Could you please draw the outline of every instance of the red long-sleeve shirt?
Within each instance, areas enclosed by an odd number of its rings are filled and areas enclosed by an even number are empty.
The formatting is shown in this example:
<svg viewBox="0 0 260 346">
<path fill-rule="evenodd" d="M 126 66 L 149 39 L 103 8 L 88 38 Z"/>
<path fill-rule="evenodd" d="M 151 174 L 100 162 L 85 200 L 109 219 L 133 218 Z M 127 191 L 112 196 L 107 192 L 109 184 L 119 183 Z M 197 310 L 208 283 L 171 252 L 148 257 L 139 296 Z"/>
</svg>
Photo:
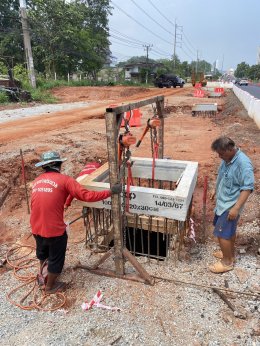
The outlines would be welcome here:
<svg viewBox="0 0 260 346">
<path fill-rule="evenodd" d="M 90 202 L 94 202 L 108 198 L 111 194 L 111 190 L 98 191 L 92 191 L 85 189 L 76 181 L 72 178 L 58 172 L 46 172 L 37 177 L 33 183 L 32 187 L 31 206 L 31 214 L 30 221 L 33 234 L 48 238 L 62 235 L 64 233 L 66 226 L 63 219 L 64 207 L 65 202 L 69 194 L 79 200 Z"/>
<path fill-rule="evenodd" d="M 92 173 L 97 170 L 97 169 L 102 166 L 100 164 L 96 162 L 91 162 L 93 163 L 88 163 L 84 166 L 83 170 L 79 173 L 78 177 L 85 175 L 88 175 Z M 70 194 L 66 200 L 65 205 L 67 207 L 69 207 L 70 206 L 72 201 L 74 197 L 71 195 Z"/>
</svg>

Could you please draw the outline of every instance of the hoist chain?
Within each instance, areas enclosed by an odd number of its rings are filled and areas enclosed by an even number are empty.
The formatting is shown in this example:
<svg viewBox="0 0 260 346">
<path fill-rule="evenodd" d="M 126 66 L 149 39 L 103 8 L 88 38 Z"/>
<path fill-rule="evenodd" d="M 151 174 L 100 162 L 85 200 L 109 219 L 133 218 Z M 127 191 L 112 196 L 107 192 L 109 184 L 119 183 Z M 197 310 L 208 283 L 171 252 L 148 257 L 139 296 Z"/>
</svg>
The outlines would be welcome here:
<svg viewBox="0 0 260 346">
<path fill-rule="evenodd" d="M 130 123 L 132 116 L 132 111 L 130 108 L 130 112 L 129 110 L 130 114 L 130 115 L 128 120 L 125 116 L 124 119 L 124 123 L 125 131 L 128 132 L 130 131 Z"/>
<path fill-rule="evenodd" d="M 125 172 L 127 161 L 129 161 L 131 154 L 131 153 L 128 147 L 127 150 L 124 146 L 123 149 L 123 157 L 121 169 L 120 174 L 120 176 L 122 180 L 122 192 L 123 196 L 122 201 L 122 218 L 123 238 L 123 245 L 124 249 L 126 246 L 126 229 L 127 225 L 126 214 L 126 192 L 125 188 L 126 184 L 126 179 Z"/>
<path fill-rule="evenodd" d="M 152 159 L 154 155 L 153 137 L 153 132 L 151 127 L 150 129 L 150 133 L 151 147 Z"/>
<path fill-rule="evenodd" d="M 150 135 L 151 141 L 151 145 L 152 159 L 154 156 L 154 146 L 157 142 L 157 129 L 155 128 L 150 128 Z"/>
</svg>

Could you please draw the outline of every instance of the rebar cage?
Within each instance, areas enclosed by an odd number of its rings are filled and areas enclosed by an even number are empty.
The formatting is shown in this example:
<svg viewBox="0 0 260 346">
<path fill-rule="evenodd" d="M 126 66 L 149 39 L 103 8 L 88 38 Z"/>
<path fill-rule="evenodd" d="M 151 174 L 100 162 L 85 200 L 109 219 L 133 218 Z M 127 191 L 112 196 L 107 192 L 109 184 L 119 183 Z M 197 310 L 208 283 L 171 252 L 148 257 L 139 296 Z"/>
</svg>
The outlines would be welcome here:
<svg viewBox="0 0 260 346">
<path fill-rule="evenodd" d="M 126 213 L 125 232 L 122 230 L 122 241 L 133 255 L 146 256 L 149 260 L 152 258 L 159 260 L 166 260 L 173 256 L 174 260 L 179 258 L 179 253 L 183 245 L 185 237 L 188 237 L 189 227 L 189 214 L 186 221 L 181 221 L 158 217 Z M 105 252 L 113 246 L 113 226 L 111 214 L 111 210 L 86 207 L 83 207 L 84 223 L 86 234 L 85 242 L 86 246 L 94 252 Z"/>
<path fill-rule="evenodd" d="M 192 197 L 196 182 L 198 165 L 196 162 L 168 160 L 164 159 L 156 161 L 156 171 L 155 180 L 151 179 L 151 159 L 141 158 L 132 158 L 133 162 L 132 170 L 133 178 L 133 185 L 130 190 L 130 212 L 126 212 L 122 209 L 122 229 L 121 233 L 122 243 L 134 255 L 148 256 L 148 259 L 154 258 L 158 260 L 168 259 L 172 256 L 177 259 L 185 237 L 189 230 L 189 219 Z M 113 222 L 111 214 L 111 204 L 109 198 L 107 200 L 93 203 L 81 202 L 84 206 L 83 210 L 84 216 L 84 222 L 86 230 L 86 246 L 97 252 L 107 251 L 113 244 Z M 80 182 L 88 188 L 99 190 L 109 186 L 109 179 L 107 166 L 105 165 L 90 176 L 85 179 L 80 177 Z"/>
</svg>

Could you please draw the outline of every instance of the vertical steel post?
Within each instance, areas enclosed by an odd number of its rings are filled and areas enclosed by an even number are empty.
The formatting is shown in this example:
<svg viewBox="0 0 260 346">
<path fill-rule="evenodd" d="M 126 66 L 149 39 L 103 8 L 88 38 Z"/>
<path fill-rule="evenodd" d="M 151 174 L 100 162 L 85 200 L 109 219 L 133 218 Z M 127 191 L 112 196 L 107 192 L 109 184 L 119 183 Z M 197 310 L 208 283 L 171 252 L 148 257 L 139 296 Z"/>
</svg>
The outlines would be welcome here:
<svg viewBox="0 0 260 346">
<path fill-rule="evenodd" d="M 110 182 L 111 186 L 119 182 L 118 155 L 117 145 L 118 131 L 120 124 L 122 116 L 121 114 L 117 114 L 113 112 L 107 112 L 105 116 L 106 122 L 107 144 L 108 154 L 109 170 Z M 122 222 L 121 201 L 121 197 L 118 193 L 111 196 L 111 205 L 112 217 L 114 228 L 114 243 L 115 265 L 116 275 L 124 275 L 124 263 L 122 251 Z"/>
<path fill-rule="evenodd" d="M 160 119 L 160 125 L 158 133 L 159 135 L 159 146 L 158 157 L 159 159 L 163 159 L 164 151 L 164 99 L 161 101 L 156 101 L 157 113 Z"/>
</svg>

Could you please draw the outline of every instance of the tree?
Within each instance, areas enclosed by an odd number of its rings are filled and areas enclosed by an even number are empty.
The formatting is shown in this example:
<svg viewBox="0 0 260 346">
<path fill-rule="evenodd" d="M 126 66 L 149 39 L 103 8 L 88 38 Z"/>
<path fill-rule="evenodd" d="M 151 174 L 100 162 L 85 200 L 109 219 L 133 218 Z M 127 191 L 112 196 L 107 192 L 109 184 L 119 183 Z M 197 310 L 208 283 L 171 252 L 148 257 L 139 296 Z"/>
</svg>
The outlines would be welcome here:
<svg viewBox="0 0 260 346">
<path fill-rule="evenodd" d="M 249 72 L 250 68 L 250 66 L 244 62 L 240 62 L 242 63 L 238 64 L 234 74 L 236 76 L 234 77 L 241 78 L 248 77 Z"/>
<path fill-rule="evenodd" d="M 260 78 L 260 65 L 258 64 L 256 65 L 251 65 L 253 66 L 249 67 L 248 76 L 250 79 L 255 80 L 259 80 Z"/>
<path fill-rule="evenodd" d="M 147 61 L 147 60 L 146 56 L 134 56 L 132 57 L 126 61 L 124 62 L 120 62 L 116 65 L 119 67 L 125 66 L 125 65 L 129 64 L 146 63 Z M 155 60 L 148 58 L 148 62 L 149 64 L 157 62 Z"/>
<path fill-rule="evenodd" d="M 202 73 L 206 74 L 210 73 L 211 69 L 211 64 L 204 60 L 200 60 L 198 61 L 192 61 L 190 65 L 191 65 L 192 70 L 196 71 L 197 70 L 199 72 L 204 72 Z"/>
<path fill-rule="evenodd" d="M 83 71 L 87 74 L 95 78 L 97 72 L 109 58 L 108 21 L 108 15 L 110 12 L 109 0 L 27 0 L 27 10 L 30 27 L 30 31 L 35 69 L 39 72 L 49 75 L 53 75 L 54 71 L 63 76 L 70 72 Z M 0 2 L 0 57 L 7 56 L 12 56 L 11 64 L 24 63 L 25 59 L 22 36 L 22 30 L 19 15 L 19 0 L 5 0 Z M 5 62 L 10 67 L 10 61 Z"/>
<path fill-rule="evenodd" d="M 22 63 L 25 61 L 24 56 L 23 42 L 21 32 L 21 25 L 19 15 L 19 0 L 5 0 L 0 2 L 0 57 L 3 62 L 7 68 L 10 68 L 17 63 Z"/>
<path fill-rule="evenodd" d="M 33 53 L 37 70 L 52 75 L 56 72 L 64 76 L 69 72 L 83 71 L 95 77 L 97 72 L 107 60 L 108 50 L 109 46 L 107 30 L 108 22 L 109 4 L 109 0 L 76 0 L 68 2 L 61 0 L 29 0 L 28 5 L 29 10 L 28 13 L 32 30 Z"/>
</svg>

